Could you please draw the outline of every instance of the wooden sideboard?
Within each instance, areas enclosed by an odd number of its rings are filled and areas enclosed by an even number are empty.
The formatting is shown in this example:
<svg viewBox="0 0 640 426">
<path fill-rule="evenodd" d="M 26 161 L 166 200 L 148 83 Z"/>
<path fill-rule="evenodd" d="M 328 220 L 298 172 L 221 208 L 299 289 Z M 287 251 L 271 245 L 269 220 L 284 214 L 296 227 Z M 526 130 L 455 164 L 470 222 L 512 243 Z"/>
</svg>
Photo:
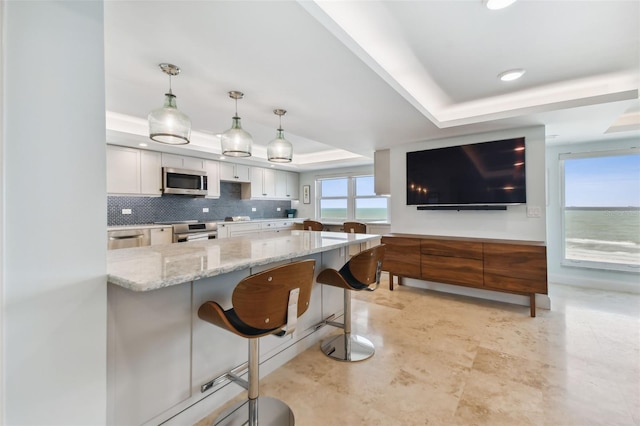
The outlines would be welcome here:
<svg viewBox="0 0 640 426">
<path fill-rule="evenodd" d="M 535 293 L 547 294 L 547 274 L 546 247 L 543 242 L 435 236 L 404 234 L 387 234 L 382 237 L 382 243 L 386 245 L 385 256 L 382 269 L 389 273 L 389 289 L 393 291 L 394 277 L 398 276 L 398 284 L 402 284 L 403 277 L 503 292 L 529 295 L 531 316 L 535 318 Z"/>
</svg>

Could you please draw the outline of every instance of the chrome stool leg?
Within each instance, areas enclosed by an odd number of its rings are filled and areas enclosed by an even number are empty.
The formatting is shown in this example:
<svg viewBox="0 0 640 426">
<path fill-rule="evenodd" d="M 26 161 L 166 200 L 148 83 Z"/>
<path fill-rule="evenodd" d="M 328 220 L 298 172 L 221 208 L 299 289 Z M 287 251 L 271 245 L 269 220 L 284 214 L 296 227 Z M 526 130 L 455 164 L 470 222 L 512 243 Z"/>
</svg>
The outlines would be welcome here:
<svg viewBox="0 0 640 426">
<path fill-rule="evenodd" d="M 373 343 L 366 338 L 358 335 L 351 334 L 351 290 L 344 289 L 344 324 L 329 322 L 329 324 L 343 329 L 345 333 L 329 338 L 321 344 L 321 349 L 324 354 L 334 359 L 341 361 L 353 362 L 365 360 L 373 356 L 375 349 Z"/>
<path fill-rule="evenodd" d="M 259 396 L 259 338 L 249 339 L 248 378 L 248 399 L 238 403 L 223 412 L 213 423 L 216 426 L 295 426 L 295 421 L 292 410 L 283 402 L 275 398 Z"/>
</svg>

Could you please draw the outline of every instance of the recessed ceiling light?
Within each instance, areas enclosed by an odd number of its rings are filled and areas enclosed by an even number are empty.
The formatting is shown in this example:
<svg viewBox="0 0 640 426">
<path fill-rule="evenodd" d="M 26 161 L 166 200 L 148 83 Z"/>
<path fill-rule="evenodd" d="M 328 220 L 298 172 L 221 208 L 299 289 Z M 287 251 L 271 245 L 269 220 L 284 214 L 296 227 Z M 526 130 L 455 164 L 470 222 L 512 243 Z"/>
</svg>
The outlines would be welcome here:
<svg viewBox="0 0 640 426">
<path fill-rule="evenodd" d="M 513 69 L 500 73 L 498 76 L 499 79 L 503 81 L 512 81 L 520 78 L 525 73 L 525 69 Z"/>
<path fill-rule="evenodd" d="M 515 2 L 517 0 L 486 0 L 485 3 L 486 3 L 486 7 L 491 10 L 497 10 L 505 8 L 509 6 Z"/>
<path fill-rule="evenodd" d="M 142 147 L 145 147 L 149 145 L 146 143 L 139 143 L 138 145 Z"/>
</svg>

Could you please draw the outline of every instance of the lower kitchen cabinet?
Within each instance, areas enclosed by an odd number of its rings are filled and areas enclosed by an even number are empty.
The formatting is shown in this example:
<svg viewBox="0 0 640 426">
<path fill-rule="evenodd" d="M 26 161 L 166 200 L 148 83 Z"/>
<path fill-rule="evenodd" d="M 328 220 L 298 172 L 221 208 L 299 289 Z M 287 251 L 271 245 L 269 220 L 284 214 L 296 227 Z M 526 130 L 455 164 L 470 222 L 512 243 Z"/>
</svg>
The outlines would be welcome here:
<svg viewBox="0 0 640 426">
<path fill-rule="evenodd" d="M 156 228 L 150 228 L 150 245 L 169 244 L 173 242 L 173 230 L 171 226 Z"/>
</svg>

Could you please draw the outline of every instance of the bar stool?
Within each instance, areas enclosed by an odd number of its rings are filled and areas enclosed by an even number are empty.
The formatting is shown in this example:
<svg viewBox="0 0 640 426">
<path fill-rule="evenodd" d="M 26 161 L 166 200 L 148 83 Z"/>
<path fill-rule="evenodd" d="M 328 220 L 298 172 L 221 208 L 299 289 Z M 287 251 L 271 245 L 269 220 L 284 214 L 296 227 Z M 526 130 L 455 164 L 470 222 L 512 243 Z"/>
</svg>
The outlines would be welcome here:
<svg viewBox="0 0 640 426">
<path fill-rule="evenodd" d="M 344 232 L 349 233 L 366 233 L 366 225 L 362 223 L 356 222 L 344 222 L 343 227 Z"/>
<path fill-rule="evenodd" d="M 259 338 L 271 334 L 283 336 L 294 331 L 298 317 L 306 311 L 309 305 L 315 265 L 315 260 L 304 260 L 280 266 L 246 277 L 237 284 L 232 295 L 232 308 L 225 311 L 214 301 L 208 301 L 202 304 L 198 311 L 198 318 L 248 339 L 248 379 L 244 380 L 232 372 L 227 373 L 227 377 L 248 389 L 248 399 L 236 404 L 222 414 L 214 421 L 214 425 L 238 425 L 261 426 L 265 425 L 290 426 L 295 424 L 293 412 L 285 403 L 277 399 L 268 397 L 259 397 Z"/>
<path fill-rule="evenodd" d="M 366 233 L 366 224 L 361 223 L 357 222 L 344 222 L 343 227 L 343 231 L 346 233 L 359 233 L 363 234 Z M 367 244 L 360 243 L 357 252 L 360 252 Z M 355 247 L 355 245 L 349 245 L 349 253 L 351 256 L 353 252 L 350 248 Z"/>
<path fill-rule="evenodd" d="M 324 227 L 323 224 L 317 221 L 311 220 L 304 220 L 303 223 L 303 228 L 304 230 L 315 231 L 323 231 Z"/>
<path fill-rule="evenodd" d="M 363 251 L 354 256 L 338 271 L 329 268 L 322 271 L 315 280 L 320 283 L 342 288 L 344 293 L 344 320 L 342 324 L 332 321 L 326 321 L 326 324 L 341 328 L 345 331 L 321 343 L 321 349 L 326 356 L 342 361 L 360 361 L 371 357 L 375 351 L 372 342 L 362 336 L 351 334 L 351 291 L 373 291 L 379 287 L 382 261 L 385 249 L 384 245 L 379 245 Z M 375 286 L 371 287 L 374 282 Z"/>
</svg>

